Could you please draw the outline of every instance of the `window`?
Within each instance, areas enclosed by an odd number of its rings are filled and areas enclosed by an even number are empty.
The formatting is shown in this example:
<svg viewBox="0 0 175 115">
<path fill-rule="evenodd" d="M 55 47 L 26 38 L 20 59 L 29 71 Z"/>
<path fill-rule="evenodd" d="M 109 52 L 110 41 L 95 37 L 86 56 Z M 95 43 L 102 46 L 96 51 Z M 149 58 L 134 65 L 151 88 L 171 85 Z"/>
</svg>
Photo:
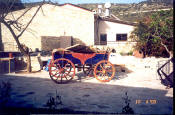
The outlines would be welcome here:
<svg viewBox="0 0 175 115">
<path fill-rule="evenodd" d="M 107 45 L 107 34 L 100 34 L 100 45 Z"/>
<path fill-rule="evenodd" d="M 116 41 L 127 41 L 127 34 L 116 34 Z"/>
</svg>

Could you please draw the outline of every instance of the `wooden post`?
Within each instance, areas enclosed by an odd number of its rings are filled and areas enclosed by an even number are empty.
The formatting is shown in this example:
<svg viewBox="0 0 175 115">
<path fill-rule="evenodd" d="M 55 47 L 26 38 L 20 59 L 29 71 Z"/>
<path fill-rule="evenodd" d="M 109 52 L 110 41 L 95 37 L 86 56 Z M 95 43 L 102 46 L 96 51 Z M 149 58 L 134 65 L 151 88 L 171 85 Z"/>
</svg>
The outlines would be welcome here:
<svg viewBox="0 0 175 115">
<path fill-rule="evenodd" d="M 10 65 L 11 65 L 10 62 L 11 59 L 9 58 L 9 74 L 11 72 L 10 69 L 11 66 Z"/>
<path fill-rule="evenodd" d="M 12 53 L 9 53 L 9 74 L 11 71 L 11 63 L 10 65 L 11 60 L 13 57 Z"/>
</svg>

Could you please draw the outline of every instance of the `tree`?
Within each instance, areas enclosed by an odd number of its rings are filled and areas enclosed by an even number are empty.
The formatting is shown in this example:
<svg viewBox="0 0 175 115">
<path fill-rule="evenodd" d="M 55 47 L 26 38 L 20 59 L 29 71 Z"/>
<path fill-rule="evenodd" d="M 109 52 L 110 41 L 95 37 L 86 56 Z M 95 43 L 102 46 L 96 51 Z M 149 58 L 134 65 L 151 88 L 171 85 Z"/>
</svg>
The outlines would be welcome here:
<svg viewBox="0 0 175 115">
<path fill-rule="evenodd" d="M 146 17 L 142 22 L 139 22 L 137 26 L 133 32 L 132 31 L 131 38 L 132 38 L 137 42 L 135 48 L 138 50 L 142 51 L 145 55 L 152 56 L 161 56 L 168 57 L 171 55 L 171 51 L 173 51 L 173 11 L 172 9 L 168 11 L 160 11 L 155 13 L 150 16 Z M 133 37 L 136 35 L 138 37 Z"/>
<path fill-rule="evenodd" d="M 19 22 L 19 19 L 24 16 L 24 14 L 28 12 L 31 8 L 26 8 L 26 10 L 24 10 L 24 11 L 20 16 L 16 17 L 13 14 L 14 11 L 16 10 L 23 9 L 24 7 L 22 3 L 21 4 L 21 0 L 0 0 L 0 24 L 4 24 L 7 29 L 9 30 L 13 37 L 13 38 L 17 44 L 17 45 L 19 49 L 22 54 L 27 57 L 27 72 L 31 72 L 31 62 L 29 48 L 24 45 L 20 43 L 19 39 L 23 34 L 31 23 L 38 12 L 45 1 L 43 0 L 42 4 L 40 4 L 34 14 L 31 18 L 26 24 L 21 24 L 23 23 Z M 12 15 L 13 18 L 8 18 L 7 19 L 8 15 Z M 19 32 L 16 32 L 17 31 Z"/>
</svg>

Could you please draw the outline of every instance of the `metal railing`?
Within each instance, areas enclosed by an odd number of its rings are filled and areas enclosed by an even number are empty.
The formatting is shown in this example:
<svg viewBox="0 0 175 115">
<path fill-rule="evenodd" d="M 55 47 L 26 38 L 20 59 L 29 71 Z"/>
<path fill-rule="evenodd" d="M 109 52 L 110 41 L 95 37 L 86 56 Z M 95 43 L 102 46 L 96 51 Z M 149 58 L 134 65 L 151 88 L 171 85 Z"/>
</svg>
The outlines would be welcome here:
<svg viewBox="0 0 175 115">
<path fill-rule="evenodd" d="M 173 68 L 174 58 L 173 58 L 169 59 L 169 60 L 165 62 L 165 60 L 163 61 L 159 61 L 158 63 L 158 67 L 157 72 L 159 76 L 161 81 L 164 85 L 168 85 L 173 86 Z"/>
</svg>

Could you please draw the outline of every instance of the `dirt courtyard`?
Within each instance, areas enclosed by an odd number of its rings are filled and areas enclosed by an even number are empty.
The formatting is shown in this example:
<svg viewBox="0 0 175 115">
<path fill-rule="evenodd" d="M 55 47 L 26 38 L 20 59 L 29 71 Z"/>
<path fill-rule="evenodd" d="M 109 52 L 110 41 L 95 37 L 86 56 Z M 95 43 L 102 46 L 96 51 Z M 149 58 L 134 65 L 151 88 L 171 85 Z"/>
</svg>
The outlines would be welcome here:
<svg viewBox="0 0 175 115">
<path fill-rule="evenodd" d="M 108 113 L 121 113 L 122 109 L 125 105 L 125 101 L 123 99 L 125 96 L 126 91 L 131 101 L 130 106 L 136 114 L 172 114 L 173 110 L 173 88 L 167 89 L 166 90 L 166 86 L 162 85 L 156 72 L 157 68 L 157 62 L 162 59 L 150 58 L 140 59 L 130 56 L 124 56 L 120 62 L 116 62 L 113 60 L 114 63 L 125 63 L 124 69 L 126 70 L 124 71 L 119 70 L 122 68 L 117 68 L 115 77 L 111 81 L 107 83 L 102 83 L 98 81 L 93 77 L 85 76 L 82 72 L 78 72 L 72 82 L 65 84 L 57 84 L 52 81 L 49 76 L 48 72 L 43 70 L 39 72 L 35 73 L 28 74 L 18 73 L 12 73 L 0 75 L 0 82 L 5 81 L 9 81 L 12 87 L 11 98 L 11 106 L 25 107 L 46 108 L 46 104 L 50 97 L 50 96 L 55 97 L 56 93 L 61 96 L 62 104 L 57 107 L 60 108 L 68 108 L 77 111 L 101 112 Z"/>
</svg>

